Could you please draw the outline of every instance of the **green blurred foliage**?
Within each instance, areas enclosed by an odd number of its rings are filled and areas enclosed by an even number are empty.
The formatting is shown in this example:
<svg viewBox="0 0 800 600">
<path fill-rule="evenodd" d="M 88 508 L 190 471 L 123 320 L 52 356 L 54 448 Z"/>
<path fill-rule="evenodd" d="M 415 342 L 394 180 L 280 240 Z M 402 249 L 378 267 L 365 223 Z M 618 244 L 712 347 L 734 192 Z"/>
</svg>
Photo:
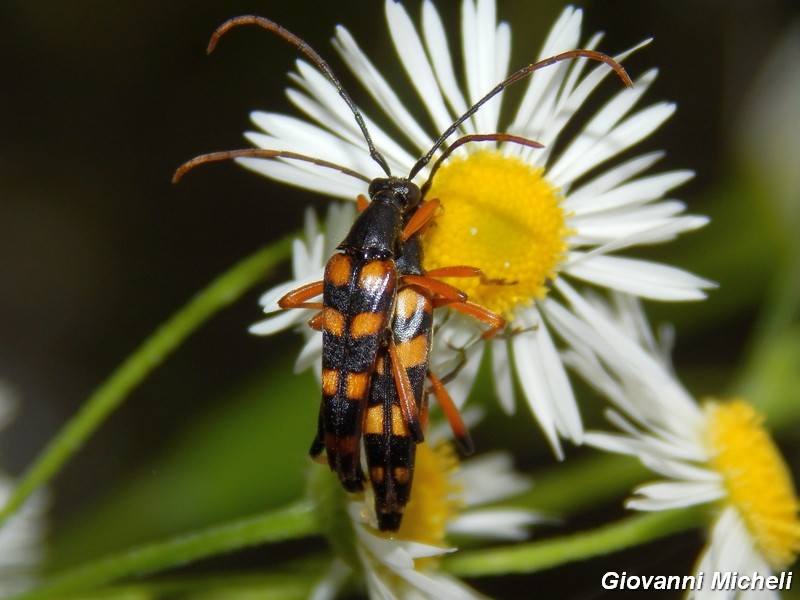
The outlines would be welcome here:
<svg viewBox="0 0 800 600">
<path fill-rule="evenodd" d="M 292 110 L 282 95 L 296 53 L 260 32 L 237 33 L 209 59 L 203 53 L 208 34 L 227 17 L 248 12 L 267 14 L 304 36 L 327 57 L 335 55 L 327 42 L 334 23 L 345 23 L 384 69 L 397 69 L 382 29 L 380 2 L 314 3 L 314 19 L 307 18 L 309 3 L 255 2 L 34 3 L 8 0 L 0 6 L 0 69 L 7 84 L 0 86 L 0 280 L 7 282 L 0 297 L 0 375 L 18 384 L 26 405 L 19 423 L 4 440 L 3 457 L 18 471 L 108 372 L 160 322 L 219 272 L 264 243 L 297 228 L 311 195 L 276 185 L 231 166 L 209 167 L 191 175 L 177 190 L 168 183 L 172 170 L 182 161 L 203 151 L 240 147 L 250 109 Z M 585 31 L 607 30 L 602 48 L 614 52 L 653 34 L 657 41 L 630 61 L 633 74 L 657 64 L 662 74 L 646 100 L 677 100 L 677 116 L 642 147 L 669 151 L 661 168 L 696 168 L 697 180 L 675 193 L 695 212 L 713 217 L 710 226 L 668 245 L 637 254 L 678 265 L 720 283 L 704 303 L 646 306 L 655 321 L 674 322 L 677 332 L 676 367 L 691 389 L 699 393 L 743 393 L 765 410 L 797 476 L 800 445 L 796 431 L 800 413 L 800 368 L 798 199 L 757 160 L 771 146 L 771 137 L 740 139 L 764 82 L 756 78 L 785 25 L 800 14 L 790 3 L 588 2 Z M 314 431 L 319 391 L 313 377 L 290 372 L 298 341 L 289 336 L 255 340 L 245 328 L 260 317 L 253 294 L 191 341 L 99 433 L 55 483 L 50 568 L 59 568 L 125 547 L 284 504 L 302 495 L 311 464 L 306 453 Z M 578 477 L 579 484 L 599 487 L 603 468 L 612 469 L 622 489 L 643 476 L 637 465 L 574 454 L 572 471 L 555 464 L 523 406 L 513 418 L 502 414 L 490 403 L 489 414 L 475 433 L 481 448 L 509 447 L 527 469 L 548 467 L 525 501 L 560 515 L 590 509 L 565 477 Z M 555 2 L 505 4 L 500 14 L 513 22 L 514 64 L 524 62 L 563 5 Z M 668 569 L 674 554 L 654 550 L 654 557 L 625 556 L 631 568 Z M 572 574 L 574 593 L 596 591 L 598 578 L 591 568 Z M 248 589 L 220 591 L 193 598 L 247 597 Z M 108 597 L 151 598 L 151 592 L 119 589 Z M 481 380 L 472 400 L 491 397 L 490 385 Z M 258 564 L 282 565 L 280 553 L 265 555 Z M 798 79 L 798 65 L 789 63 L 779 75 Z M 541 584 L 541 590 L 564 590 L 552 581 Z M 615 499 L 591 496 L 605 508 Z M 520 581 L 496 587 L 501 596 Z M 599 415 L 590 410 L 589 422 L 600 424 Z"/>
<path fill-rule="evenodd" d="M 309 462 L 307 451 L 312 435 L 299 435 L 298 432 L 312 432 L 319 385 L 310 374 L 292 376 L 290 362 L 284 358 L 248 384 L 239 385 L 219 399 L 217 405 L 191 420 L 155 459 L 146 460 L 117 487 L 104 495 L 71 525 L 53 539 L 51 561 L 54 566 L 61 567 L 134 545 L 287 504 L 303 495 L 307 470 L 319 466 Z"/>
</svg>

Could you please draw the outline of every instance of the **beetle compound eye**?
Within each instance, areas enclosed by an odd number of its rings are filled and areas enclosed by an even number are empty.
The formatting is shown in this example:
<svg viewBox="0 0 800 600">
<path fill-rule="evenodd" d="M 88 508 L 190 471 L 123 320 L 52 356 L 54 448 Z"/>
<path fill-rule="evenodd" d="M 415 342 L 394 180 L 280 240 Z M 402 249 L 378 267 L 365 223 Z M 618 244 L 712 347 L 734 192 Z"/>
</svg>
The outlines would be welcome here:
<svg viewBox="0 0 800 600">
<path fill-rule="evenodd" d="M 403 194 L 406 200 L 406 210 L 413 208 L 419 205 L 421 199 L 421 195 L 420 188 L 416 185 L 410 182 L 406 182 Z"/>
<path fill-rule="evenodd" d="M 368 188 L 368 194 L 371 200 L 379 191 L 387 188 L 388 184 L 390 180 L 386 178 L 376 178 L 371 181 Z"/>
</svg>

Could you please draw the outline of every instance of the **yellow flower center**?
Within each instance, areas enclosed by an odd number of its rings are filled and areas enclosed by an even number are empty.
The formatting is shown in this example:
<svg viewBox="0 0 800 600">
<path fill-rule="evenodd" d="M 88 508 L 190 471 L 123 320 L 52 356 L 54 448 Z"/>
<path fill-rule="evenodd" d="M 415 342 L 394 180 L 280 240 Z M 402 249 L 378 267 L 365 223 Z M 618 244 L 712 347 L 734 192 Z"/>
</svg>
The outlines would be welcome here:
<svg viewBox="0 0 800 600">
<path fill-rule="evenodd" d="M 708 423 L 707 440 L 713 454 L 712 465 L 723 477 L 730 500 L 742 517 L 760 553 L 774 568 L 779 569 L 791 564 L 800 550 L 800 521 L 798 517 L 799 504 L 795 494 L 790 474 L 773 440 L 763 426 L 764 417 L 742 399 L 736 399 L 723 403 L 710 401 L 704 404 Z"/>
<path fill-rule="evenodd" d="M 479 267 L 491 282 L 482 281 L 478 278 L 455 278 L 446 280 L 468 293 L 469 299 L 511 319 L 516 307 L 529 305 L 547 294 L 549 283 L 557 276 L 557 268 L 567 249 L 566 237 L 571 232 L 567 229 L 560 193 L 543 178 L 544 170 L 527 164 L 517 158 L 505 156 L 498 152 L 481 150 L 466 157 L 454 157 L 445 162 L 434 178 L 428 197 L 438 199 L 444 208 L 425 237 L 424 244 L 426 269 L 459 265 Z"/>
<path fill-rule="evenodd" d="M 459 466 L 459 462 L 451 443 L 442 443 L 432 448 L 426 443 L 417 445 L 413 486 L 410 499 L 405 509 L 400 529 L 395 536 L 400 539 L 409 540 L 435 546 L 445 547 L 446 526 L 459 512 L 463 504 L 460 498 L 461 487 L 453 481 L 452 476 Z M 437 558 L 428 558 L 415 560 L 415 568 L 421 568 L 435 562 Z"/>
</svg>

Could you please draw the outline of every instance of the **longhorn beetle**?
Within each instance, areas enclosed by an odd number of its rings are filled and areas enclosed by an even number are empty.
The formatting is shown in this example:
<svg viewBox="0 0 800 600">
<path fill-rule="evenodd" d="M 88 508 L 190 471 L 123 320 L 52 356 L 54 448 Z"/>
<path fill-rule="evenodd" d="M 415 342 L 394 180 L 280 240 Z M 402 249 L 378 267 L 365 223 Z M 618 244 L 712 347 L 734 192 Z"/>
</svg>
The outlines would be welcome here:
<svg viewBox="0 0 800 600">
<path fill-rule="evenodd" d="M 398 531 L 411 492 L 417 441 L 412 434 L 413 426 L 404 416 L 403 406 L 409 403 L 404 397 L 411 395 L 418 410 L 422 431 L 426 429 L 428 392 L 433 393 L 449 422 L 462 454 L 470 454 L 473 449 L 471 440 L 457 408 L 441 381 L 428 369 L 432 340 L 434 308 L 446 305 L 465 313 L 490 326 L 481 336 L 485 339 L 491 337 L 505 326 L 505 320 L 491 311 L 470 301 L 458 302 L 431 293 L 430 289 L 410 282 L 399 286 L 389 327 L 377 355 L 366 407 L 363 435 L 367 470 L 374 496 L 375 511 L 379 529 L 383 531 Z M 459 266 L 439 268 L 431 271 L 424 271 L 422 241 L 423 229 L 406 239 L 401 235 L 396 251 L 395 262 L 402 281 L 407 281 L 410 275 L 432 278 L 481 276 L 479 269 Z M 505 134 L 464 136 L 452 144 L 434 165 L 432 174 L 454 149 L 467 142 L 502 141 L 518 143 L 533 147 L 541 147 L 539 143 Z M 431 388 L 425 389 L 425 378 L 431 382 Z M 438 206 L 438 199 L 427 202 Z M 498 285 L 504 282 L 489 281 Z"/>
<path fill-rule="evenodd" d="M 470 301 L 452 303 L 448 298 L 434 295 L 430 290 L 412 283 L 407 283 L 399 287 L 390 322 L 377 356 L 367 401 L 363 435 L 368 474 L 375 497 L 375 508 L 379 529 L 397 531 L 410 496 L 416 450 L 415 424 L 404 413 L 403 407 L 412 402 L 419 414 L 420 429 L 425 430 L 427 421 L 427 392 L 424 379 L 430 380 L 432 390 L 449 421 L 462 453 L 472 453 L 472 443 L 457 408 L 440 381 L 429 369 L 429 358 L 432 340 L 434 307 L 448 304 L 490 325 L 486 336 L 505 327 L 505 319 Z M 416 234 L 400 244 L 396 261 L 400 276 L 424 274 L 428 277 L 471 276 L 470 267 L 447 267 L 424 273 L 422 266 L 421 234 Z"/>
<path fill-rule="evenodd" d="M 423 193 L 412 181 L 463 122 L 476 112 L 482 105 L 511 85 L 543 67 L 565 60 L 581 57 L 602 62 L 611 67 L 627 86 L 632 87 L 632 82 L 620 64 L 609 56 L 592 50 L 571 50 L 523 67 L 499 83 L 455 121 L 440 135 L 428 152 L 413 165 L 406 177 L 394 176 L 382 154 L 376 149 L 360 112 L 325 60 L 300 38 L 267 18 L 249 15 L 229 19 L 212 34 L 207 51 L 212 52 L 222 35 L 239 25 L 256 25 L 268 30 L 292 45 L 312 61 L 334 87 L 352 112 L 373 159 L 387 176 L 372 179 L 345 167 L 314 157 L 277 149 L 249 149 L 219 152 L 199 156 L 179 167 L 172 180 L 177 181 L 188 170 L 202 163 L 239 157 L 281 158 L 310 162 L 322 167 L 335 169 L 369 183 L 369 203 L 357 218 L 337 253 L 328 261 L 323 281 L 303 286 L 286 295 L 278 304 L 283 308 L 315 308 L 321 311 L 311 324 L 323 330 L 322 398 L 317 433 L 309 452 L 316 457 L 325 449 L 329 465 L 347 491 L 362 491 L 364 478 L 360 463 L 360 447 L 364 412 L 372 374 L 395 301 L 398 279 L 395 254 L 400 235 L 407 239 L 425 227 L 436 215 L 432 203 L 420 204 Z M 453 287 L 423 275 L 401 275 L 403 282 L 419 286 L 455 305 L 466 301 L 466 295 Z M 422 440 L 417 408 L 407 395 L 400 395 L 402 411 L 415 441 Z M 311 301 L 322 293 L 322 303 Z"/>
</svg>

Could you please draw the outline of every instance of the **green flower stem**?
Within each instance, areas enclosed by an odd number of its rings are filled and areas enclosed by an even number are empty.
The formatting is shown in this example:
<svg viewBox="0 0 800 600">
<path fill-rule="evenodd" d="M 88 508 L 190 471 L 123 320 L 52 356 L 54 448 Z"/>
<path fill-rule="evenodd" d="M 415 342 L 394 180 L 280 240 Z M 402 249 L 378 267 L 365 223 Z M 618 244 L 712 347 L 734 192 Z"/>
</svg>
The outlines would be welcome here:
<svg viewBox="0 0 800 600">
<path fill-rule="evenodd" d="M 531 490 L 507 503 L 509 505 L 520 505 L 533 507 L 537 510 L 560 517 L 580 514 L 604 503 L 613 503 L 619 505 L 621 495 L 628 494 L 633 487 L 652 477 L 652 472 L 643 467 L 639 461 L 631 457 L 598 452 L 573 458 L 535 474 L 535 484 Z"/>
<path fill-rule="evenodd" d="M 26 472 L 0 514 L 0 525 L 23 504 L 35 490 L 49 481 L 78 450 L 109 414 L 119 406 L 131 391 L 157 367 L 190 335 L 212 316 L 235 301 L 256 284 L 262 281 L 277 264 L 289 256 L 292 237 L 286 237 L 254 253 L 221 275 L 191 300 L 148 338 L 88 399 L 80 409 L 42 451 Z"/>
<path fill-rule="evenodd" d="M 74 594 L 64 594 L 60 600 L 153 600 L 157 598 L 192 598 L 198 600 L 270 600 L 307 600 L 314 585 L 330 561 L 328 560 L 315 560 L 312 568 L 295 569 L 294 565 L 282 566 L 280 573 L 263 573 L 255 575 L 251 573 L 235 572 L 222 575 L 204 575 L 195 573 L 174 579 L 159 579 L 103 587 L 91 592 L 78 592 Z"/>
<path fill-rule="evenodd" d="M 14 597 L 13 600 L 24 600 L 61 598 L 66 594 L 87 590 L 127 577 L 138 576 L 160 571 L 221 553 L 261 544 L 308 536 L 318 532 L 311 502 L 301 501 L 276 511 L 238 520 L 196 532 L 178 536 L 165 541 L 139 547 L 80 566 L 47 580 L 38 588 Z"/>
<path fill-rule="evenodd" d="M 470 577 L 518 573 L 531 573 L 593 557 L 601 556 L 656 540 L 699 525 L 706 521 L 706 514 L 696 508 L 638 514 L 593 530 L 541 541 L 498 548 L 460 552 L 443 560 L 444 569 L 456 575 Z"/>
</svg>

